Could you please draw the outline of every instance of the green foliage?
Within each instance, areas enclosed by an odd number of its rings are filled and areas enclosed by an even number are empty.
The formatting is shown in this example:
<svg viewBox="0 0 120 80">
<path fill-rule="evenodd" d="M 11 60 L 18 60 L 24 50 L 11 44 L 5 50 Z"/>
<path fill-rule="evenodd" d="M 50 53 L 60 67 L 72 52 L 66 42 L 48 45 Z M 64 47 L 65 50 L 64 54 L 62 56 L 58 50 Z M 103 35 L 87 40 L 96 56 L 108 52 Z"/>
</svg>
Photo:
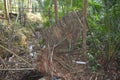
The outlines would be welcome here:
<svg viewBox="0 0 120 80">
<path fill-rule="evenodd" d="M 88 55 L 88 57 L 90 65 L 90 69 L 94 71 L 96 71 L 100 66 L 101 65 L 97 63 L 97 61 L 94 56 L 90 53 L 86 54 Z"/>
<path fill-rule="evenodd" d="M 88 42 L 91 49 L 88 50 L 89 53 L 88 56 L 92 55 L 93 57 L 89 58 L 91 57 L 88 58 L 91 64 L 91 59 L 93 60 L 92 62 L 96 61 L 97 60 L 93 58 L 95 58 L 101 56 L 97 54 L 100 54 L 104 57 L 101 58 L 106 62 L 105 64 L 109 62 L 115 57 L 116 53 L 118 54 L 118 53 L 120 46 L 119 47 L 120 43 L 120 35 L 120 31 L 119 27 L 120 27 L 119 21 L 120 17 L 119 18 L 120 8 L 120 3 L 119 5 L 120 1 L 118 0 L 102 0 L 104 1 L 98 0 L 89 0 L 88 15 L 88 22 L 89 28 L 88 35 L 91 37 L 88 37 Z M 91 65 L 94 66 L 95 68 L 95 65 Z"/>
</svg>

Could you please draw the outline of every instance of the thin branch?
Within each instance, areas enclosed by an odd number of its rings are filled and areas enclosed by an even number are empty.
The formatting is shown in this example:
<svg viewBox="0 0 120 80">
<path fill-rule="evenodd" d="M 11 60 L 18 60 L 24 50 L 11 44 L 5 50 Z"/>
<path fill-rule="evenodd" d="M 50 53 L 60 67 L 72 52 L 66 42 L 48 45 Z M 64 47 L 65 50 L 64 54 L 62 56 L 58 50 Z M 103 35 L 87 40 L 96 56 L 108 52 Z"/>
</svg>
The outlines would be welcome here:
<svg viewBox="0 0 120 80">
<path fill-rule="evenodd" d="M 81 20 L 75 10 L 74 11 L 74 12 L 77 17 L 79 22 L 82 26 L 83 28 L 83 24 Z"/>
<path fill-rule="evenodd" d="M 61 44 L 61 43 L 67 39 L 67 37 L 64 37 L 63 39 L 56 44 L 54 45 L 54 49 L 55 48 Z"/>
</svg>

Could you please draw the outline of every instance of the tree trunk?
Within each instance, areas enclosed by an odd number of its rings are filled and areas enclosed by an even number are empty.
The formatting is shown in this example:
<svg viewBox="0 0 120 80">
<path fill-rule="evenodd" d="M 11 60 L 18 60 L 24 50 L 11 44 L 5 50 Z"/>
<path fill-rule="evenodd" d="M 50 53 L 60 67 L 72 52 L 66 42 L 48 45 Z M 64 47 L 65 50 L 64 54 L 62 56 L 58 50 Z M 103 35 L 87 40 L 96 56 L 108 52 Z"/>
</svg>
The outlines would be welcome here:
<svg viewBox="0 0 120 80">
<path fill-rule="evenodd" d="M 71 0 L 71 5 L 70 5 L 72 9 L 73 1 L 74 0 Z"/>
<path fill-rule="evenodd" d="M 87 50 L 86 49 L 86 36 L 87 30 L 86 32 L 87 28 L 87 22 L 86 24 L 87 16 L 87 0 L 84 0 L 84 12 L 83 19 L 84 17 L 83 22 L 83 30 L 82 35 L 83 41 L 82 46 L 83 50 L 83 54 L 86 54 Z"/>
<path fill-rule="evenodd" d="M 54 4 L 55 14 L 55 21 L 57 24 L 58 18 L 58 11 L 57 0 L 54 0 Z"/>
<path fill-rule="evenodd" d="M 9 1 L 5 0 L 4 0 L 4 4 L 5 14 L 6 19 L 9 21 L 8 9 L 8 3 L 7 2 Z"/>
<path fill-rule="evenodd" d="M 28 12 L 31 13 L 32 11 L 32 1 L 30 0 L 28 0 Z"/>
<path fill-rule="evenodd" d="M 12 11 L 12 0 L 9 0 L 9 9 L 11 13 Z"/>
</svg>

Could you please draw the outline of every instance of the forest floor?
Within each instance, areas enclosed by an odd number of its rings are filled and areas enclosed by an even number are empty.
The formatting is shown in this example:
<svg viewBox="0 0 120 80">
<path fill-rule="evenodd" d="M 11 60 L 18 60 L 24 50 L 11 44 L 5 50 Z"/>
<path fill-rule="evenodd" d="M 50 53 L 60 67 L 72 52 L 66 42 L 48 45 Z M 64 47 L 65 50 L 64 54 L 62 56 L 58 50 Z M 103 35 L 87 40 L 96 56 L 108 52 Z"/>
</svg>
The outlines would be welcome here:
<svg viewBox="0 0 120 80">
<path fill-rule="evenodd" d="M 0 62 L 0 80 L 119 80 L 120 78 L 120 72 L 118 69 L 117 71 L 116 62 L 114 58 L 109 64 L 107 70 L 105 70 L 104 65 L 105 65 L 103 60 L 99 58 L 99 64 L 102 64 L 96 69 L 94 69 L 95 65 L 91 69 L 91 65 L 86 54 L 82 54 L 82 50 L 80 46 L 77 41 L 80 37 L 80 31 L 81 31 L 79 26 L 80 24 L 78 20 L 78 16 L 82 19 L 80 14 L 73 13 L 70 14 L 64 17 L 55 25 L 54 25 L 47 29 L 41 31 L 37 31 L 33 28 L 28 29 L 30 28 L 22 27 L 17 24 L 4 24 L 6 25 L 1 24 L 0 35 L 0 57 L 1 55 Z M 89 49 L 89 45 L 88 44 L 87 49 Z"/>
</svg>

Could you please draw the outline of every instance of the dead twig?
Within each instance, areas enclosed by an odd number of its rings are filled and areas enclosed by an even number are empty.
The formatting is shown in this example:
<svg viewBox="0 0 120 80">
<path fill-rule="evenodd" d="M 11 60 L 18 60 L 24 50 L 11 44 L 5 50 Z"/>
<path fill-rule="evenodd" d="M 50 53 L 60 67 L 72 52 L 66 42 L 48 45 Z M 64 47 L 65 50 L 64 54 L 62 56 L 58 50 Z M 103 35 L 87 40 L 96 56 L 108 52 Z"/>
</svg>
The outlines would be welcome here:
<svg viewBox="0 0 120 80">
<path fill-rule="evenodd" d="M 50 69 L 52 70 L 52 69 L 53 67 L 53 57 L 55 46 L 56 45 L 54 45 L 51 52 L 50 61 Z M 51 71 L 51 77 L 53 80 L 53 71 L 52 71 Z"/>
<path fill-rule="evenodd" d="M 51 79 L 53 79 L 53 72 L 52 67 L 53 69 L 53 55 L 55 47 L 55 44 L 52 48 L 52 52 L 50 47 L 48 43 L 48 48 L 50 56 L 49 55 L 50 62 L 49 60 L 50 65 L 50 69 Z"/>
<path fill-rule="evenodd" d="M 12 69 L 8 69 L 10 68 L 6 69 L 0 69 L 0 71 L 14 71 L 18 70 L 16 71 L 28 70 L 34 70 L 34 68 L 22 68 L 16 69 L 18 68 L 14 69 L 16 68 Z"/>
<path fill-rule="evenodd" d="M 65 64 L 62 63 L 58 60 L 54 58 L 54 60 L 58 63 L 66 70 L 70 72 L 70 71 L 69 67 Z"/>
<path fill-rule="evenodd" d="M 15 53 L 3 46 L 1 44 L 0 47 L 6 50 L 7 51 L 20 59 L 31 66 L 33 66 L 33 65 L 21 57 L 19 56 Z"/>
<path fill-rule="evenodd" d="M 6 68 L 6 63 L 5 62 L 0 55 L 0 58 Z"/>
<path fill-rule="evenodd" d="M 56 44 L 54 45 L 54 49 L 55 48 L 61 44 L 61 43 L 67 39 L 67 37 L 64 37 L 63 39 Z"/>
<path fill-rule="evenodd" d="M 92 75 L 89 80 L 92 80 L 93 79 L 93 75 Z"/>
</svg>

